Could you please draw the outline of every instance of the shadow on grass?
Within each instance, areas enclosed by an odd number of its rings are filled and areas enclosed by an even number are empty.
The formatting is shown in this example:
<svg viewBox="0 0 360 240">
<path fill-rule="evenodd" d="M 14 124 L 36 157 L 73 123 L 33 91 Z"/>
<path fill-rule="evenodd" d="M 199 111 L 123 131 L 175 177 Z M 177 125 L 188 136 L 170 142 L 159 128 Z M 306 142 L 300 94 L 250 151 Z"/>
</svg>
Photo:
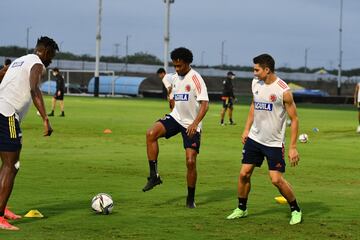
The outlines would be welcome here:
<svg viewBox="0 0 360 240">
<path fill-rule="evenodd" d="M 227 199 L 234 198 L 234 191 L 232 190 L 214 190 L 203 193 L 197 194 L 195 196 L 196 203 L 199 205 L 206 205 L 215 202 L 219 202 Z M 186 191 L 184 195 L 168 199 L 167 200 L 163 202 L 159 202 L 153 205 L 159 206 L 162 205 L 167 204 L 169 205 L 174 203 L 175 202 L 179 202 L 183 201 L 185 206 L 186 196 Z"/>
<path fill-rule="evenodd" d="M 322 202 L 303 202 L 299 203 L 301 210 L 303 213 L 304 217 L 315 217 L 323 215 L 331 211 L 331 210 L 332 209 Z M 272 214 L 276 211 L 277 211 L 277 207 L 271 207 L 267 209 L 262 211 L 251 213 L 251 216 L 258 216 Z M 284 213 L 288 214 L 290 212 L 284 211 Z M 286 205 L 282 206 L 288 207 L 287 203 Z"/>
</svg>

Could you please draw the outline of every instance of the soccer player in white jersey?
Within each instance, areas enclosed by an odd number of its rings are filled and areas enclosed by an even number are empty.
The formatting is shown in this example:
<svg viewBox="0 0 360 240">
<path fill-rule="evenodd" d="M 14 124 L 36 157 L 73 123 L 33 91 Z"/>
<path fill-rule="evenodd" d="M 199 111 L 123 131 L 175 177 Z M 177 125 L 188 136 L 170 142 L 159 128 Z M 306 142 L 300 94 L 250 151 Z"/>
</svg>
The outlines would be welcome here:
<svg viewBox="0 0 360 240">
<path fill-rule="evenodd" d="M 169 102 L 169 106 L 171 110 L 172 110 L 174 103 L 172 99 L 170 99 L 170 95 L 172 90 L 173 74 L 166 73 L 166 72 L 164 68 L 159 68 L 157 71 L 157 73 L 158 77 L 162 80 L 163 86 L 163 97 L 166 98 Z"/>
<path fill-rule="evenodd" d="M 357 128 L 357 133 L 360 133 L 360 82 L 356 84 L 354 95 L 354 105 L 357 107 L 358 111 L 358 124 L 359 124 Z"/>
<path fill-rule="evenodd" d="M 26 114 L 32 101 L 42 117 L 44 129 L 44 136 L 50 136 L 53 131 L 47 117 L 43 99 L 39 86 L 45 69 L 51 62 L 57 50 L 59 50 L 58 46 L 53 39 L 46 37 L 42 37 L 38 39 L 34 54 L 28 54 L 13 61 L 7 71 L 0 86 L 0 156 L 2 161 L 2 165 L 0 169 L 0 229 L 11 230 L 19 230 L 19 228 L 10 224 L 7 219 L 13 220 L 21 217 L 6 209 L 6 205 L 13 188 L 15 177 L 20 167 L 20 163 L 19 158 L 22 146 L 22 135 L 20 127 L 20 123 Z"/>
<path fill-rule="evenodd" d="M 193 59 L 192 51 L 182 47 L 176 49 L 171 52 L 171 58 L 176 71 L 173 77 L 171 98 L 175 101 L 174 107 L 171 113 L 158 121 L 146 132 L 147 154 L 150 171 L 150 175 L 147 183 L 143 189 L 144 192 L 150 190 L 157 185 L 163 183 L 157 169 L 157 162 L 159 150 L 158 139 L 164 137 L 167 139 L 179 133 L 183 134 L 182 135 L 186 158 L 188 195 L 187 194 L 186 206 L 189 208 L 195 208 L 195 189 L 197 177 L 196 160 L 200 147 L 200 138 L 202 126 L 202 121 L 208 109 L 208 97 L 206 85 L 199 73 L 192 69 L 190 65 Z"/>
<path fill-rule="evenodd" d="M 268 164 L 269 173 L 272 183 L 287 200 L 290 206 L 291 214 L 290 224 L 292 225 L 300 223 L 302 219 L 302 213 L 298 205 L 293 191 L 289 183 L 284 179 L 283 174 L 285 172 L 284 147 L 286 120 L 286 112 L 291 120 L 291 137 L 288 155 L 291 166 L 296 166 L 299 161 L 299 156 L 296 145 L 298 130 L 298 120 L 295 103 L 293 99 L 292 94 L 288 86 L 284 81 L 277 77 L 274 71 L 275 65 L 274 59 L 269 54 L 263 54 L 253 58 L 254 66 L 254 73 L 255 77 L 252 82 L 253 101 L 251 104 L 246 124 L 242 136 L 242 143 L 244 143 L 242 165 L 238 181 L 238 207 L 226 219 L 232 219 L 245 217 L 249 214 L 246 205 L 251 186 L 250 179 L 255 167 L 260 167 L 265 156 Z"/>
</svg>

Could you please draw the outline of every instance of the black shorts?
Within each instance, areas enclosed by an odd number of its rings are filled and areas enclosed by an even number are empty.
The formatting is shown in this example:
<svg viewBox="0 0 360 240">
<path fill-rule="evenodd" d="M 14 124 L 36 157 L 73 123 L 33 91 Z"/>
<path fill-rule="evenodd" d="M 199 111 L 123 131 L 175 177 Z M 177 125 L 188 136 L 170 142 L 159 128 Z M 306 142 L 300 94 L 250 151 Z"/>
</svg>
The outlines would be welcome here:
<svg viewBox="0 0 360 240">
<path fill-rule="evenodd" d="M 195 133 L 192 138 L 189 137 L 186 132 L 186 128 L 185 128 L 176 121 L 172 116 L 168 115 L 167 114 L 164 118 L 157 120 L 163 124 L 166 130 L 165 138 L 167 139 L 178 134 L 180 132 L 181 132 L 183 140 L 183 146 L 186 150 L 186 148 L 191 148 L 195 150 L 199 153 L 200 146 L 201 134 L 198 132 Z"/>
<path fill-rule="evenodd" d="M 242 163 L 249 164 L 253 164 L 258 167 L 260 167 L 265 157 L 266 157 L 268 164 L 268 170 L 275 170 L 284 173 L 286 164 L 284 158 L 284 145 L 281 147 L 269 147 L 261 144 L 255 141 L 250 138 L 248 138 L 245 143 L 243 150 L 243 156 Z"/>
<path fill-rule="evenodd" d="M 54 98 L 57 100 L 63 100 L 64 98 L 64 92 L 62 91 L 61 90 L 60 95 L 57 95 L 57 91 L 54 95 Z"/>
<path fill-rule="evenodd" d="M 221 98 L 223 102 L 223 108 L 232 108 L 233 104 L 233 98 L 231 97 L 226 97 L 224 96 Z"/>
<path fill-rule="evenodd" d="M 22 135 L 18 120 L 15 118 L 15 114 L 9 117 L 3 116 L 5 115 L 0 114 L 0 151 L 5 152 L 15 152 L 21 149 L 22 143 L 21 139 Z"/>
</svg>

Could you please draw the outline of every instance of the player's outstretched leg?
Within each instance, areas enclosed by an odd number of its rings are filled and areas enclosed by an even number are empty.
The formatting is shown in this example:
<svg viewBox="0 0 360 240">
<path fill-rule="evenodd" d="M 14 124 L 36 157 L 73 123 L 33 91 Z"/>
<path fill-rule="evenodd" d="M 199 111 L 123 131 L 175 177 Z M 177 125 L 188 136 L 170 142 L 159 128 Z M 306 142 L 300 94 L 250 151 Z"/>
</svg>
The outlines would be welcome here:
<svg viewBox="0 0 360 240">
<path fill-rule="evenodd" d="M 6 205 L 12 191 L 15 177 L 18 171 L 19 166 L 19 162 L 20 150 L 15 152 L 0 152 L 2 163 L 0 170 L 0 229 L 11 230 L 20 230 L 18 228 L 9 224 L 5 218 L 7 216 L 16 218 L 16 214 L 9 216 L 9 211 L 6 209 Z"/>
<path fill-rule="evenodd" d="M 289 183 L 286 181 L 281 173 L 277 171 L 270 171 L 269 174 L 272 182 L 274 186 L 276 186 L 281 194 L 286 198 L 289 204 L 291 213 L 291 218 L 289 224 L 292 225 L 298 224 L 302 222 L 302 213 L 299 206 L 297 202 L 293 191 Z"/>
<path fill-rule="evenodd" d="M 158 143 L 157 139 L 163 136 L 164 136 L 166 131 L 165 128 L 162 123 L 158 122 L 156 122 L 152 128 L 148 129 L 146 134 L 147 152 L 150 174 L 149 176 L 146 184 L 142 190 L 144 192 L 151 190 L 154 187 L 162 183 L 162 181 L 159 174 L 158 175 L 157 164 L 157 159 L 159 150 Z"/>
<path fill-rule="evenodd" d="M 194 149 L 190 148 L 186 148 L 186 157 L 187 175 L 187 179 L 188 193 L 186 201 L 186 207 L 191 208 L 196 208 L 195 199 L 195 190 L 197 178 L 196 159 L 197 155 L 197 151 Z"/>
</svg>

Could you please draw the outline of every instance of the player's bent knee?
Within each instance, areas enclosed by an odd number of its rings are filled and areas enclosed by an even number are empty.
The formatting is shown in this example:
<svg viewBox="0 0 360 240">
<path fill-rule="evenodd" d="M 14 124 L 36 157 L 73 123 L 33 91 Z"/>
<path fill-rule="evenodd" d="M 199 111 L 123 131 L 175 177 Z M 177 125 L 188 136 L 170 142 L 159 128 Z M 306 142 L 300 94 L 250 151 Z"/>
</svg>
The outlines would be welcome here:
<svg viewBox="0 0 360 240">
<path fill-rule="evenodd" d="M 153 128 L 151 128 L 147 130 L 146 134 L 146 138 L 149 140 L 155 140 L 155 133 Z"/>
<path fill-rule="evenodd" d="M 241 171 L 239 177 L 242 181 L 249 181 L 251 176 L 251 173 L 247 172 Z"/>
<path fill-rule="evenodd" d="M 278 187 L 282 185 L 283 183 L 283 182 L 282 178 L 277 177 L 273 177 L 272 179 L 271 177 L 271 181 L 274 186 Z"/>
<path fill-rule="evenodd" d="M 196 159 L 191 157 L 189 158 L 187 158 L 186 161 L 186 165 L 188 169 L 192 169 L 196 168 Z"/>
</svg>

